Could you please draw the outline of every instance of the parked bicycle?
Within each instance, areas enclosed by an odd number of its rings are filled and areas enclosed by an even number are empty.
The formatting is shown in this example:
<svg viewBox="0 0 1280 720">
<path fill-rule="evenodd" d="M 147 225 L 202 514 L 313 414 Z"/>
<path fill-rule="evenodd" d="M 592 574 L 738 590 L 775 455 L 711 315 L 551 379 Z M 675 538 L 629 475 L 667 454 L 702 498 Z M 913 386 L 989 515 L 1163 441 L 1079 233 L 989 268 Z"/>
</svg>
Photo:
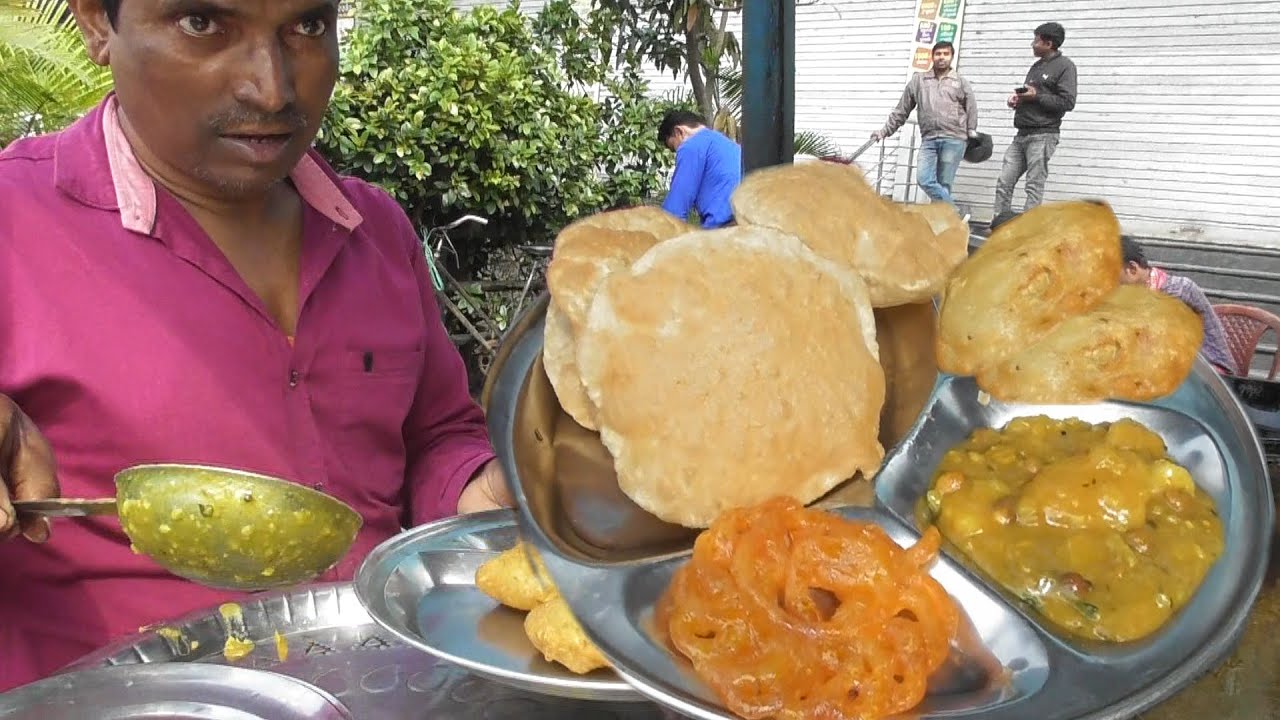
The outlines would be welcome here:
<svg viewBox="0 0 1280 720">
<path fill-rule="evenodd" d="M 545 271 L 552 250 L 549 246 L 527 245 L 494 248 L 488 253 L 483 269 L 473 279 L 460 279 L 448 270 L 448 258 L 452 258 L 454 267 L 458 267 L 459 253 L 449 233 L 467 225 L 488 226 L 488 219 L 469 213 L 447 224 L 428 229 L 423 236 L 424 250 L 436 295 L 452 340 L 466 360 L 473 390 L 478 391 L 491 364 L 497 347 L 510 324 L 546 289 Z"/>
</svg>

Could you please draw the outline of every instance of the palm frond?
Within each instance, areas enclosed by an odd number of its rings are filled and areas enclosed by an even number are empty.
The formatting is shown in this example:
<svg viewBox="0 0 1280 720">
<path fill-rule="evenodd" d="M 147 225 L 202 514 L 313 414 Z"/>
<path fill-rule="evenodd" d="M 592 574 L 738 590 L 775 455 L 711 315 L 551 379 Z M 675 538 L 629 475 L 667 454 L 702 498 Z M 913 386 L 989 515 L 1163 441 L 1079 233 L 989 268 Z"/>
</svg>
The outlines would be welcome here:
<svg viewBox="0 0 1280 720">
<path fill-rule="evenodd" d="M 832 157 L 840 155 L 840 148 L 838 144 L 826 136 L 814 131 L 796 131 L 793 144 L 795 155 L 809 155 L 817 157 Z"/>
<path fill-rule="evenodd" d="M 0 0 L 0 146 L 23 134 L 56 129 L 72 121 L 96 103 L 111 89 L 110 72 L 93 63 L 87 55 L 78 29 L 63 0 Z"/>
<path fill-rule="evenodd" d="M 742 108 L 743 88 L 743 74 L 741 68 L 734 68 L 721 71 L 717 76 L 719 85 L 720 100 L 723 108 L 727 110 L 736 116 L 740 117 Z"/>
</svg>

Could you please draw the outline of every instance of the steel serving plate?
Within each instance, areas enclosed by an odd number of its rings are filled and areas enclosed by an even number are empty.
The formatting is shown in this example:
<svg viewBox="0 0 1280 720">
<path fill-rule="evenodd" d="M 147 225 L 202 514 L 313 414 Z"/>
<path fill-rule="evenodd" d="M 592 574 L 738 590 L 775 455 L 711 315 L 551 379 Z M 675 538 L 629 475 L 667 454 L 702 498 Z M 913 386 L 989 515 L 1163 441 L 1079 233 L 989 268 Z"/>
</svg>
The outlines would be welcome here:
<svg viewBox="0 0 1280 720">
<path fill-rule="evenodd" d="M 245 636 L 256 643 L 255 651 L 234 665 L 293 677 L 329 693 L 346 706 L 354 720 L 499 720 L 518 717 L 524 720 L 555 720 L 566 716 L 586 720 L 661 720 L 666 716 L 658 705 L 647 703 L 612 704 L 552 697 L 542 692 L 529 692 L 491 681 L 404 642 L 376 623 L 368 614 L 349 582 L 260 595 L 240 603 Z M 200 664 L 216 667 L 229 664 L 222 651 L 228 633 L 224 617 L 212 607 L 146 630 L 88 655 L 67 668 L 68 672 L 124 665 Z M 287 657 L 280 659 L 273 637 L 279 631 L 287 642 Z"/>
<path fill-rule="evenodd" d="M 57 675 L 0 695 L 0 719 L 5 720 L 221 720 L 354 720 L 345 707 L 332 695 L 294 678 L 264 671 L 229 666 L 178 664 L 170 665 L 131 665 L 92 669 Z"/>
<path fill-rule="evenodd" d="M 928 697 L 912 716 L 1003 720 L 1116 719 L 1130 717 L 1159 703 L 1223 660 L 1237 640 L 1264 577 L 1274 525 L 1274 503 L 1256 433 L 1232 392 L 1203 360 L 1198 360 L 1192 375 L 1175 394 L 1151 404 L 1111 403 L 1077 406 L 1010 405 L 982 399 L 972 379 L 945 376 L 932 369 L 886 362 L 890 402 L 908 410 L 906 398 L 893 398 L 894 387 L 919 386 L 921 370 L 928 370 L 928 391 L 908 430 L 896 439 L 890 427 L 881 438 L 889 452 L 870 492 L 851 492 L 826 505 L 845 516 L 880 523 L 899 544 L 910 545 L 919 535 L 913 513 L 944 453 L 979 427 L 998 427 L 1015 417 L 1039 414 L 1097 422 L 1132 416 L 1162 436 L 1172 457 L 1185 466 L 1215 502 L 1227 536 L 1224 551 L 1188 605 L 1161 630 L 1139 641 L 1111 645 L 1070 638 L 1049 625 L 945 545 L 932 573 L 959 603 L 970 621 L 943 669 L 932 678 Z M 575 426 L 559 408 L 541 365 L 543 303 L 535 306 L 515 327 L 493 369 L 485 395 L 491 433 L 517 498 L 524 534 L 541 552 L 548 569 L 585 630 L 622 675 L 642 693 L 683 714 L 706 719 L 734 718 L 694 675 L 689 664 L 668 651 L 652 628 L 652 608 L 677 568 L 687 560 L 693 534 L 646 517 L 609 482 L 608 457 L 595 435 Z M 917 356 L 931 356 L 932 340 L 902 345 Z M 891 323 L 877 330 L 918 338 Z"/>
<path fill-rule="evenodd" d="M 475 587 L 475 574 L 480 565 L 515 545 L 519 537 L 515 512 L 503 510 L 445 519 L 401 534 L 379 545 L 362 564 L 355 581 L 356 592 L 372 618 L 401 641 L 498 683 L 536 693 L 572 699 L 623 702 L 643 701 L 643 697 L 614 673 L 604 669 L 580 676 L 544 659 L 527 638 L 523 626 L 526 613 L 504 607 Z"/>
</svg>

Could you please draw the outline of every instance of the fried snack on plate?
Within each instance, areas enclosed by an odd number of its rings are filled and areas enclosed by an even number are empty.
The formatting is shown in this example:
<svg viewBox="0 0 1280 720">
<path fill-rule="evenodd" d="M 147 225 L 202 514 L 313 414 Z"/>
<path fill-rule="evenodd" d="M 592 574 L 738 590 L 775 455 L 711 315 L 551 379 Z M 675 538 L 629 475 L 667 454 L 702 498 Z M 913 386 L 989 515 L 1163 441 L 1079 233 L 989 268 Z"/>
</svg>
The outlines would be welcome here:
<svg viewBox="0 0 1280 720">
<path fill-rule="evenodd" d="M 1092 403 L 1114 398 L 1136 401 L 1154 400 L 1174 392 L 1190 373 L 1203 339 L 1203 324 L 1198 314 L 1178 299 L 1141 286 L 1122 285 L 1114 290 L 1089 312 L 1065 320 L 1040 341 L 1030 344 L 1000 363 L 981 370 L 977 376 L 978 385 L 1001 401 L 1029 403 Z"/>
<path fill-rule="evenodd" d="M 610 667 L 608 662 L 597 648 L 590 641 L 573 615 L 566 601 L 558 596 L 538 605 L 526 617 L 524 627 L 526 634 L 536 649 L 550 662 L 556 662 L 577 674 L 585 674 L 595 670 Z"/>
<path fill-rule="evenodd" d="M 955 271 L 946 284 L 940 311 L 936 352 L 939 369 L 952 374 L 971 375 L 1002 362 L 1046 336 L 1065 320 L 1090 310 L 1119 285 L 1122 265 L 1119 224 L 1110 208 L 1104 204 L 1084 201 L 1044 204 L 998 227 L 981 247 Z"/>
<path fill-rule="evenodd" d="M 749 174 L 730 198 L 738 223 L 772 228 L 798 237 L 818 255 L 859 273 L 867 284 L 873 307 L 888 307 L 926 300 L 937 293 L 950 273 L 967 255 L 968 232 L 945 231 L 936 235 L 934 227 L 951 228 L 964 224 L 950 207 L 934 203 L 926 210 L 907 210 L 902 206 L 881 197 L 867 182 L 857 166 L 823 162 L 765 168 Z"/>
<path fill-rule="evenodd" d="M 884 456 L 878 440 L 879 417 L 885 398 L 885 378 L 877 359 L 874 318 L 864 285 L 857 275 L 817 256 L 799 240 L 765 228 L 740 227 L 688 234 L 655 246 L 629 269 L 606 277 L 592 305 L 585 333 L 578 336 L 578 362 L 596 412 L 602 440 L 613 457 L 620 489 L 641 507 L 666 522 L 704 528 L 726 509 L 753 504 L 782 493 L 808 504 L 859 471 L 870 477 Z"/>
<path fill-rule="evenodd" d="M 518 542 L 515 546 L 481 565 L 476 572 L 475 583 L 479 590 L 505 606 L 524 611 L 531 610 L 550 599 L 558 596 L 558 592 L 537 553 L 524 542 Z"/>
<path fill-rule="evenodd" d="M 931 526 L 911 549 L 900 548 L 878 525 L 852 522 L 826 512 L 804 508 L 790 498 L 775 498 L 754 507 L 728 511 L 698 537 L 691 560 L 678 570 L 659 605 L 658 622 L 676 649 L 690 660 L 698 676 L 712 688 L 732 712 L 749 719 L 799 720 L 817 718 L 870 720 L 906 712 L 923 701 L 929 676 L 945 662 L 959 626 L 959 609 L 948 594 L 927 572 L 941 545 L 939 531 Z"/>
<path fill-rule="evenodd" d="M 627 267 L 651 247 L 661 241 L 691 231 L 691 227 L 658 208 L 644 207 L 603 213 L 584 218 L 566 227 L 557 237 L 552 259 L 546 272 L 551 299 L 548 307 L 544 333 L 544 367 L 562 408 L 580 425 L 595 431 L 594 409 L 582 385 L 576 362 L 575 338 L 585 324 L 586 313 L 599 284 L 608 273 Z"/>
</svg>

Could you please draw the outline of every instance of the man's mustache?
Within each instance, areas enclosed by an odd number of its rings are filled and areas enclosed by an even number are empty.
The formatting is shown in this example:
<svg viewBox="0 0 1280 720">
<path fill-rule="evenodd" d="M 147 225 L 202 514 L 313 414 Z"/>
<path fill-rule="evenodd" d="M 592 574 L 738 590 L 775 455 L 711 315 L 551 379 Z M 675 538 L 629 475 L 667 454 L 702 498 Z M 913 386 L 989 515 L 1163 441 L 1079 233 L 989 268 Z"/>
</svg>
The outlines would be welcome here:
<svg viewBox="0 0 1280 720">
<path fill-rule="evenodd" d="M 267 129 L 280 132 L 295 132 L 305 128 L 308 124 L 306 114 L 295 106 L 290 105 L 278 112 L 266 113 L 242 107 L 219 114 L 210 121 L 211 128 L 218 134 L 225 134 L 246 128 L 259 129 Z"/>
</svg>

